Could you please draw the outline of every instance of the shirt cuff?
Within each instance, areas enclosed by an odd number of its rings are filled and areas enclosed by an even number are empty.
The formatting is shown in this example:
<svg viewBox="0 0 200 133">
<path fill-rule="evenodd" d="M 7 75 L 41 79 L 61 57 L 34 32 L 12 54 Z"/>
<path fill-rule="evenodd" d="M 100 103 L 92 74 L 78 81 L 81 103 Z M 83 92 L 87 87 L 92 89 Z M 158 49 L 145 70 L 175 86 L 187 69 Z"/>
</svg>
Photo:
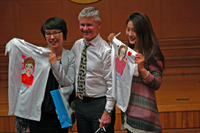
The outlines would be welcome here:
<svg viewBox="0 0 200 133">
<path fill-rule="evenodd" d="M 107 101 L 106 104 L 105 109 L 109 110 L 113 110 L 113 109 L 115 105 L 115 100 L 114 99 L 111 101 Z"/>
</svg>

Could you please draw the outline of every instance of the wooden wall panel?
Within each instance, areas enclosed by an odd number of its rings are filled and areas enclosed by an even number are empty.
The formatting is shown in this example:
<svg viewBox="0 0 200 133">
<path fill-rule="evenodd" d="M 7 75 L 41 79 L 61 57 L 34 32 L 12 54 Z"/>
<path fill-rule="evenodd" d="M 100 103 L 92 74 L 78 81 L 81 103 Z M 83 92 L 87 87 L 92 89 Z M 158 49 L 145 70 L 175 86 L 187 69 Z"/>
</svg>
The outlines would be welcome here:
<svg viewBox="0 0 200 133">
<path fill-rule="evenodd" d="M 0 97 L 0 104 L 7 105 L 8 105 L 8 90 L 7 85 L 8 87 L 8 81 L 4 80 L 5 81 L 0 81 L 1 88 Z M 7 109 L 4 109 L 5 110 L 7 111 L 9 109 L 5 108 Z M 0 108 L 0 110 L 4 110 L 2 109 L 4 108 Z"/>
<path fill-rule="evenodd" d="M 4 132 L 4 119 L 3 118 L 5 117 L 0 117 L 0 132 Z"/>
<path fill-rule="evenodd" d="M 29 42 L 32 43 L 36 44 L 44 42 L 42 43 L 46 42 L 45 41 L 40 31 L 40 29 L 45 20 L 51 17 L 58 16 L 58 17 L 62 17 L 62 11 L 61 4 L 61 0 L 50 0 L 46 1 L 36 0 L 32 1 L 22 0 L 16 0 L 18 1 L 14 1 L 15 9 L 15 13 L 16 19 L 15 17 L 17 37 L 24 39 Z"/>
<path fill-rule="evenodd" d="M 126 1 L 118 0 L 111 0 L 111 16 L 112 32 L 119 33 L 117 32 L 122 32 L 122 33 L 118 38 L 122 40 L 127 40 L 126 35 L 125 37 L 126 21 L 131 14 L 135 12 L 142 12 L 148 15 L 152 23 L 155 33 L 159 39 L 161 36 L 161 17 L 160 4 L 160 0 L 124 0 Z"/>
<path fill-rule="evenodd" d="M 13 1 L 5 0 L 0 0 L 0 28 L 1 28 L 0 33 L 0 45 L 4 45 L 11 39 L 16 35 L 15 21 L 14 10 L 14 3 Z"/>
<path fill-rule="evenodd" d="M 199 84 L 200 78 L 200 74 L 195 74 L 197 75 L 164 75 L 163 78 L 161 87 L 157 92 L 156 90 L 156 95 L 157 99 L 158 107 L 159 112 L 174 111 L 183 111 L 196 110 L 200 110 L 200 101 L 199 97 L 200 89 L 199 91 L 200 86 L 200 82 Z"/>
<path fill-rule="evenodd" d="M 171 47 L 173 46 L 169 47 L 169 46 L 165 48 L 162 47 L 162 51 L 165 57 L 184 57 L 182 56 L 186 57 L 190 57 L 189 58 L 193 56 L 200 56 L 200 45 L 193 46 L 189 45 L 184 46 L 184 45 L 180 47 L 179 45 L 179 47 L 175 46 Z"/>
<path fill-rule="evenodd" d="M 180 112 L 180 111 L 178 112 L 163 112 L 158 115 L 160 115 L 161 123 L 163 129 L 163 133 L 200 133 L 200 126 L 199 121 L 200 117 L 200 111 Z M 15 117 L 13 116 L 0 116 L 0 132 L 4 133 L 5 132 L 10 133 L 15 131 Z M 126 131 L 125 130 L 121 130 L 121 120 L 120 115 L 118 112 L 116 115 L 115 128 L 115 132 L 118 133 L 126 133 Z M 72 130 L 73 132 L 77 132 L 76 123 L 76 121 L 74 125 L 73 124 Z"/>
<path fill-rule="evenodd" d="M 63 13 L 63 18 L 67 23 L 68 33 L 67 38 L 67 42 L 74 42 L 82 37 L 82 35 L 79 29 L 79 25 L 78 16 L 79 12 L 86 6 L 84 5 L 75 3 L 68 0 L 66 1 L 62 1 L 63 8 L 62 15 Z M 87 5 L 90 6 L 90 5 L 91 4 Z M 69 6 L 70 5 L 72 6 Z"/>
<path fill-rule="evenodd" d="M 165 129 L 178 129 L 185 128 L 183 129 L 194 128 L 198 128 L 200 127 L 199 120 L 200 111 L 176 111 L 178 112 L 174 111 L 176 112 L 165 112 L 159 113 L 161 121 L 162 128 Z"/>
<path fill-rule="evenodd" d="M 160 41 L 159 42 L 161 46 L 161 49 L 165 57 L 165 60 L 166 68 L 164 72 L 164 74 L 199 74 L 200 72 L 200 40 L 198 39 L 189 39 L 187 40 L 176 40 L 172 41 L 167 40 L 163 41 L 164 40 Z"/>
<path fill-rule="evenodd" d="M 6 54 L 3 52 L 1 54 L 0 52 L 1 62 L 2 63 L 6 63 L 8 65 L 9 60 L 8 59 L 9 57 L 4 55 Z M 4 49 L 5 51 L 5 48 Z"/>
<path fill-rule="evenodd" d="M 198 17 L 200 12 L 200 1 L 198 0 L 189 0 L 191 1 L 185 0 L 161 0 L 161 4 L 162 24 L 162 34 L 161 38 L 178 38 L 199 37 L 200 35 L 200 28 L 199 24 L 200 22 L 200 18 Z"/>
</svg>

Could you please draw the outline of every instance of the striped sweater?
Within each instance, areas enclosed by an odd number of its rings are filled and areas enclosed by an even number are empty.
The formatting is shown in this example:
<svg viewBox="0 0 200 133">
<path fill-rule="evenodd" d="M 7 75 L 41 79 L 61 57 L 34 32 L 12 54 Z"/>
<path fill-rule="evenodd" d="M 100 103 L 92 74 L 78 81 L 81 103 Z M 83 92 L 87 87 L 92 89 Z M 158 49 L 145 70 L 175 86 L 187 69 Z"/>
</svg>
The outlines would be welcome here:
<svg viewBox="0 0 200 133">
<path fill-rule="evenodd" d="M 162 72 L 156 67 L 152 65 L 147 65 L 146 63 L 145 68 L 149 71 L 149 75 L 144 79 L 140 73 L 139 76 L 133 76 L 132 80 L 131 93 L 131 94 L 128 107 L 125 113 L 122 112 L 122 129 L 126 128 L 130 131 L 136 133 L 160 133 L 162 132 L 157 105 L 156 100 L 155 91 L 159 89 L 162 82 L 161 77 L 162 79 Z M 162 65 L 161 61 L 157 61 L 161 67 Z"/>
</svg>

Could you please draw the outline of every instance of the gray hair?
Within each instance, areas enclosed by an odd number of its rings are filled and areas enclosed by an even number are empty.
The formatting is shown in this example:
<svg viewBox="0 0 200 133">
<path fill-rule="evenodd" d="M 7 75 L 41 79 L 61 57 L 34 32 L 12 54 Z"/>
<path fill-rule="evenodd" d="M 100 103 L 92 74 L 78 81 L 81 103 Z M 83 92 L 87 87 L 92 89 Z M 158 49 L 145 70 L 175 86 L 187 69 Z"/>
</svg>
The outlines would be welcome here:
<svg viewBox="0 0 200 133">
<path fill-rule="evenodd" d="M 88 7 L 84 8 L 79 14 L 78 19 L 80 22 L 80 18 L 83 17 L 93 17 L 96 22 L 97 22 L 101 21 L 101 18 L 99 10 L 95 9 L 97 8 L 91 7 Z"/>
</svg>

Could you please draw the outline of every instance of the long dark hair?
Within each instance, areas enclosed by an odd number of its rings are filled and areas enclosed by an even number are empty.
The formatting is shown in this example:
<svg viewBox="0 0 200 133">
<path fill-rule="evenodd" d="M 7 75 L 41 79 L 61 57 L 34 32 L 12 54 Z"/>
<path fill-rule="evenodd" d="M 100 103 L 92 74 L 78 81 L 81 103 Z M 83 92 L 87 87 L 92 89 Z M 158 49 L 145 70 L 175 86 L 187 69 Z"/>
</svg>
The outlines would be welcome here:
<svg viewBox="0 0 200 133">
<path fill-rule="evenodd" d="M 144 58 L 145 58 L 145 62 L 148 64 L 152 64 L 161 69 L 161 71 L 163 71 L 165 66 L 164 57 L 160 49 L 159 44 L 156 37 L 151 24 L 150 20 L 146 14 L 142 13 L 132 13 L 127 20 L 126 24 L 128 24 L 129 21 L 133 22 L 135 29 L 136 34 L 138 39 L 138 41 L 136 45 L 137 48 L 139 53 L 143 54 Z M 163 66 L 160 66 L 157 62 L 157 60 L 161 60 Z M 128 47 L 134 48 L 134 45 L 130 44 L 130 41 Z"/>
</svg>

